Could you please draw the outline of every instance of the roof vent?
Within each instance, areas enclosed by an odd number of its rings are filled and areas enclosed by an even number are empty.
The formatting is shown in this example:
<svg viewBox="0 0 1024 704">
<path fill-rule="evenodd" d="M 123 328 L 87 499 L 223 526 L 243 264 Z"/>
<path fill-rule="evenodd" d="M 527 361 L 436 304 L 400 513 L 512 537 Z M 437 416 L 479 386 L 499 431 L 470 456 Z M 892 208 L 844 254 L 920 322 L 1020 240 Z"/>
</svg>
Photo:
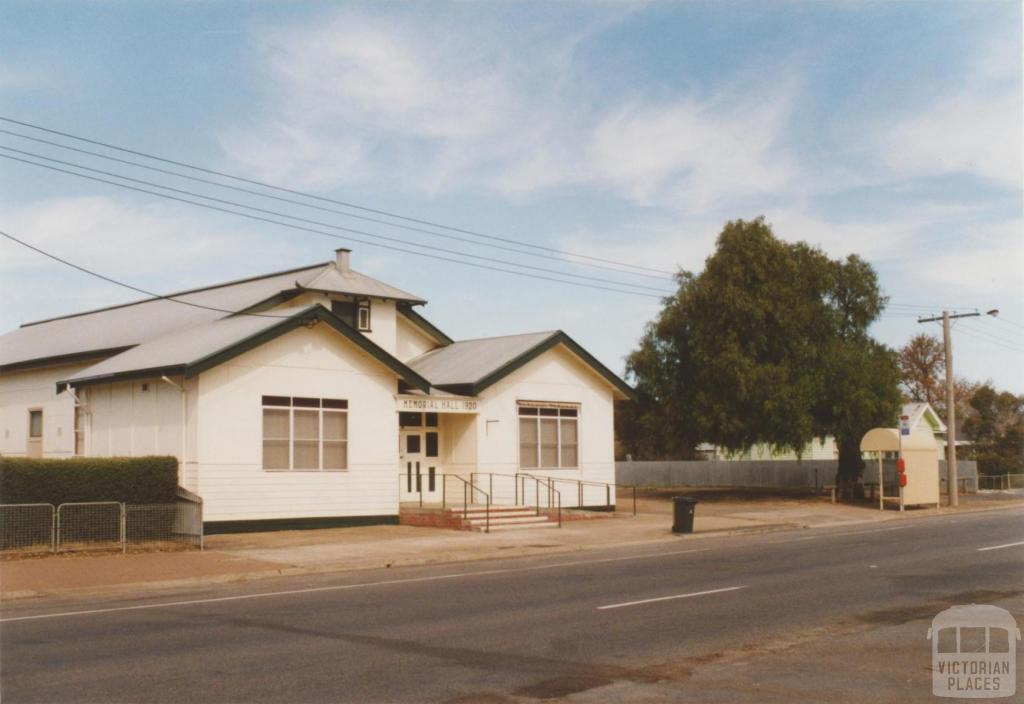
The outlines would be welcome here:
<svg viewBox="0 0 1024 704">
<path fill-rule="evenodd" d="M 343 273 L 348 273 L 350 270 L 350 254 L 351 250 L 346 248 L 340 248 L 335 250 L 336 254 L 336 268 Z"/>
</svg>

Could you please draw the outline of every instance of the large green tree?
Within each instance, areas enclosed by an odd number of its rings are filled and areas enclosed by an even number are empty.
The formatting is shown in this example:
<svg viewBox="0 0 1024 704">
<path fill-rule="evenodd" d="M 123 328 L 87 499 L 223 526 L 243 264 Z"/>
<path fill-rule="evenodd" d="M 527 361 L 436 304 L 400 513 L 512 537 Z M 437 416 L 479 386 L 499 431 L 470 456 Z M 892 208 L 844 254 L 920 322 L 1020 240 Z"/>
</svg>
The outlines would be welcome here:
<svg viewBox="0 0 1024 704">
<path fill-rule="evenodd" d="M 638 443 L 641 438 L 657 445 L 655 454 L 668 454 L 672 443 L 690 448 L 698 441 L 708 441 L 731 451 L 743 451 L 758 443 L 800 452 L 811 439 L 834 435 L 840 450 L 839 481 L 846 485 L 856 481 L 863 467 L 859 451 L 860 436 L 874 425 L 893 425 L 900 400 L 895 353 L 871 339 L 866 330 L 885 305 L 872 267 L 855 255 L 833 261 L 817 248 L 778 240 L 764 219 L 729 222 L 718 237 L 716 249 L 699 275 L 679 274 L 677 294 L 667 300 L 657 319 L 648 325 L 638 348 L 627 358 L 627 372 L 641 393 L 642 403 L 620 426 L 629 425 L 629 437 L 620 438 L 626 451 L 652 452 Z"/>
<path fill-rule="evenodd" d="M 1024 396 L 1017 396 L 1009 392 L 999 392 L 988 383 L 977 387 L 969 400 L 974 413 L 963 422 L 963 432 L 971 442 L 968 452 L 978 463 L 979 471 L 984 474 L 1024 473 Z"/>
</svg>

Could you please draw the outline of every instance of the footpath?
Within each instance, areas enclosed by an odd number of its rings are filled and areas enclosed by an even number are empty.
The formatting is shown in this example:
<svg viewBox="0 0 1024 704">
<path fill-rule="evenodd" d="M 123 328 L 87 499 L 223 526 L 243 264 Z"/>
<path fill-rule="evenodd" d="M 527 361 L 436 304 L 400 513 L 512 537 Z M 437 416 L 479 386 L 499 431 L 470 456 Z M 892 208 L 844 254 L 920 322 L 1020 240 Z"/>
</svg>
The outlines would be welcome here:
<svg viewBox="0 0 1024 704">
<path fill-rule="evenodd" d="M 390 567 L 451 563 L 561 553 L 698 540 L 705 537 L 768 531 L 871 523 L 1015 506 L 1024 507 L 1024 496 L 1018 494 L 966 497 L 960 508 L 923 509 L 904 512 L 874 510 L 866 506 L 835 505 L 820 497 L 768 498 L 700 493 L 693 535 L 679 536 L 671 533 L 671 491 L 645 493 L 638 502 L 638 514 L 633 517 L 631 497 L 619 496 L 619 512 L 604 519 L 565 521 L 561 529 L 530 529 L 487 534 L 408 526 L 381 526 L 207 536 L 205 551 L 110 554 L 74 554 L 0 559 L 0 600 L 93 593 L 137 593 L 145 590 L 253 580 L 280 576 Z"/>
</svg>

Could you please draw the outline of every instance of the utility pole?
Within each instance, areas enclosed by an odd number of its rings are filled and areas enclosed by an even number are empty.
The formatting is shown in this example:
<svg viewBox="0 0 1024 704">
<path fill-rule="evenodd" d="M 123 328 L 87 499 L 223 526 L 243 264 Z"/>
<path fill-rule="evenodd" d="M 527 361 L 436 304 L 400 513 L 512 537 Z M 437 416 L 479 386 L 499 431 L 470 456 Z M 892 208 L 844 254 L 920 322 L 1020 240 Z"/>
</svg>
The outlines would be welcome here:
<svg viewBox="0 0 1024 704">
<path fill-rule="evenodd" d="M 931 322 L 941 320 L 943 324 L 943 334 L 945 365 L 947 418 L 946 453 L 948 485 L 948 506 L 957 507 L 959 502 L 956 450 L 956 417 L 951 329 L 950 323 L 952 319 L 981 316 L 980 312 L 954 314 L 945 309 L 941 317 L 937 316 L 926 318 L 919 318 L 918 323 Z M 993 316 L 998 314 L 998 309 L 992 309 L 985 314 Z"/>
</svg>

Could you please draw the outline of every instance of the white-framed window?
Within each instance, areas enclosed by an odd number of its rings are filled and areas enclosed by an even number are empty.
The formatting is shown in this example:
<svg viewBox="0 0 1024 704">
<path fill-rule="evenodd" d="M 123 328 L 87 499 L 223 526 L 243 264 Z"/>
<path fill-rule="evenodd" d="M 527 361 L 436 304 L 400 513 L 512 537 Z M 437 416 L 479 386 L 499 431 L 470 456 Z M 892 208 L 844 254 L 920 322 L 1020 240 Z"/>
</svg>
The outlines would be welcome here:
<svg viewBox="0 0 1024 704">
<path fill-rule="evenodd" d="M 348 400 L 277 396 L 262 396 L 263 423 L 262 434 L 262 465 L 264 470 L 287 471 L 347 470 L 348 429 L 347 416 Z"/>
<path fill-rule="evenodd" d="M 519 428 L 519 466 L 524 469 L 547 468 L 577 468 L 579 464 L 579 436 L 578 427 L 580 410 L 578 406 L 571 406 L 564 404 L 527 403 L 522 401 L 518 406 Z"/>
<path fill-rule="evenodd" d="M 358 302 L 356 320 L 357 318 L 357 329 L 361 331 L 371 331 L 371 305 L 369 300 L 362 300 Z"/>
</svg>

